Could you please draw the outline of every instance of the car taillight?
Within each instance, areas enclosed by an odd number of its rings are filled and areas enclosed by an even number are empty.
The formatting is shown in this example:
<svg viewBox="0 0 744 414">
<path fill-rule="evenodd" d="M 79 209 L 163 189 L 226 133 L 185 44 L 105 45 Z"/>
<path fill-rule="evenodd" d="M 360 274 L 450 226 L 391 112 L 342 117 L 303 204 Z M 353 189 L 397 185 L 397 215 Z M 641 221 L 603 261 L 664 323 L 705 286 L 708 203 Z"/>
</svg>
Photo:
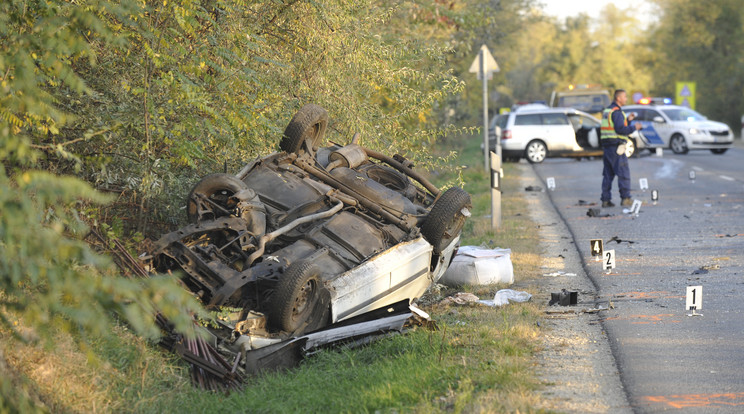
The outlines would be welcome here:
<svg viewBox="0 0 744 414">
<path fill-rule="evenodd" d="M 504 140 L 513 138 L 512 137 L 512 131 L 510 130 L 503 130 L 501 139 Z"/>
</svg>

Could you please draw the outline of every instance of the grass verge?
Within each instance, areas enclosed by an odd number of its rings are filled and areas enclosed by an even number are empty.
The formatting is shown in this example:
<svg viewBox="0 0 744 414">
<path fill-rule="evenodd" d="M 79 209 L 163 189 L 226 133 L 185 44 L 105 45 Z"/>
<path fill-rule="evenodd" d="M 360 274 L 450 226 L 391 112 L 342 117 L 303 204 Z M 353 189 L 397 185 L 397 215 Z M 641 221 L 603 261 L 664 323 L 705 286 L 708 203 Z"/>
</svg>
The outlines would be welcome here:
<svg viewBox="0 0 744 414">
<path fill-rule="evenodd" d="M 187 372 L 178 361 L 120 328 L 114 328 L 110 337 L 93 341 L 84 352 L 68 338 L 60 338 L 54 349 L 42 350 L 34 346 L 17 346 L 0 336 L 9 370 L 26 385 L 25 399 L 38 399 L 53 412 L 305 412 L 531 412 L 536 405 L 539 382 L 534 374 L 534 353 L 540 346 L 540 332 L 536 324 L 541 311 L 535 303 L 519 303 L 496 309 L 474 305 L 468 306 L 430 305 L 425 308 L 439 324 L 438 332 L 421 329 L 383 339 L 363 348 L 324 351 L 305 361 L 296 370 L 251 378 L 244 391 L 225 395 L 196 390 L 189 385 Z M 490 230 L 490 181 L 483 172 L 478 138 L 450 143 L 461 154 L 458 163 L 467 167 L 461 170 L 474 205 L 473 214 L 464 231 L 462 244 L 511 248 L 516 280 L 524 285 L 539 273 L 540 259 L 537 229 L 524 211 L 524 203 L 516 165 L 506 163 L 502 199 L 502 227 L 496 230 Z M 474 286 L 462 289 L 490 299 L 501 286 Z M 455 291 L 446 290 L 437 294 L 442 297 Z M 444 181 L 453 177 L 441 176 Z"/>
</svg>

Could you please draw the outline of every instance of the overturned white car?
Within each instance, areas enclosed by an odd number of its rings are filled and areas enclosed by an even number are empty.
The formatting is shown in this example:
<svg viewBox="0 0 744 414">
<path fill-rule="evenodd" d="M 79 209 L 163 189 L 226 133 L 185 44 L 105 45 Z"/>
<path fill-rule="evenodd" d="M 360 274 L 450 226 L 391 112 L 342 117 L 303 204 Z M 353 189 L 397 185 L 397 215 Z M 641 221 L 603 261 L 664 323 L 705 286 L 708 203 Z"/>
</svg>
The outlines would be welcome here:
<svg viewBox="0 0 744 414">
<path fill-rule="evenodd" d="M 224 325 L 233 331 L 223 345 L 236 351 L 259 348 L 368 315 L 381 315 L 391 306 L 411 303 L 442 275 L 451 260 L 471 204 L 469 194 L 456 186 L 442 192 L 410 168 L 412 163 L 398 155 L 390 157 L 359 146 L 357 135 L 350 144 L 319 149 L 329 117 L 323 108 L 310 104 L 299 110 L 287 127 L 280 144 L 282 150 L 251 162 L 236 175 L 214 174 L 205 177 L 192 189 L 187 201 L 189 225 L 161 237 L 143 257 L 153 271 L 173 273 L 209 307 L 238 309 L 236 320 Z"/>
</svg>

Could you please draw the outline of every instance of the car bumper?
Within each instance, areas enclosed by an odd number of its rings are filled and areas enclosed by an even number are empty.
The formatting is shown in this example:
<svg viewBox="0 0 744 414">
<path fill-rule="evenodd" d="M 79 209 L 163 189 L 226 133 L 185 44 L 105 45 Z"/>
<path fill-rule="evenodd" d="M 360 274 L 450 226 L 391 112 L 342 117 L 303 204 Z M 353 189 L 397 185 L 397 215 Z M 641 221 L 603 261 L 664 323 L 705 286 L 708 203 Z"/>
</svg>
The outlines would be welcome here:
<svg viewBox="0 0 744 414">
<path fill-rule="evenodd" d="M 733 134 L 725 135 L 717 135 L 702 134 L 698 135 L 690 135 L 688 142 L 689 149 L 717 149 L 728 148 L 733 145 Z"/>
</svg>

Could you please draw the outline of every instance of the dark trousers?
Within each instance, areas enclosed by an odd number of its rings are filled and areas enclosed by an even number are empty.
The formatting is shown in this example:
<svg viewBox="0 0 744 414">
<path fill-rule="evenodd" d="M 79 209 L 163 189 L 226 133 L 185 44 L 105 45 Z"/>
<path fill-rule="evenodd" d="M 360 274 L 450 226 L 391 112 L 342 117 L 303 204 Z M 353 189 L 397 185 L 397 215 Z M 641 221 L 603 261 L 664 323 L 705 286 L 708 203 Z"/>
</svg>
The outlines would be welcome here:
<svg viewBox="0 0 744 414">
<path fill-rule="evenodd" d="M 621 198 L 630 198 L 630 173 L 628 159 L 625 154 L 617 155 L 617 145 L 608 145 L 603 147 L 603 175 L 601 201 L 611 201 L 611 194 L 612 184 L 615 176 L 618 176 L 618 185 Z"/>
</svg>

